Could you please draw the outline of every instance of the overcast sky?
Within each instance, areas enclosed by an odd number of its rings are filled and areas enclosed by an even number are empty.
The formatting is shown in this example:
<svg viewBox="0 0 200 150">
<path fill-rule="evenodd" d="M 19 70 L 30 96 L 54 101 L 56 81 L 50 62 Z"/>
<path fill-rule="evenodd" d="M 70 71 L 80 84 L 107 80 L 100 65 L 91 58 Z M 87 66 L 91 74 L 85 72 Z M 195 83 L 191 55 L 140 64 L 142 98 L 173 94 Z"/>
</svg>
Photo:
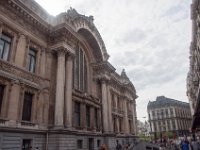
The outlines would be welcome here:
<svg viewBox="0 0 200 150">
<path fill-rule="evenodd" d="M 144 120 L 143 116 L 147 116 L 146 109 L 149 100 L 153 101 L 158 96 L 163 95 L 170 98 L 188 102 L 186 94 L 186 78 L 189 67 L 189 47 L 191 39 L 190 0 L 35 0 L 51 14 L 55 16 L 61 12 L 66 11 L 71 7 L 76 9 L 78 13 L 89 16 L 90 15 L 94 16 L 94 22 L 103 39 L 110 57 L 109 61 L 117 69 L 116 71 L 121 74 L 122 69 L 125 68 L 127 74 L 135 86 L 138 95 L 137 102 L 137 115 L 139 120 Z"/>
</svg>

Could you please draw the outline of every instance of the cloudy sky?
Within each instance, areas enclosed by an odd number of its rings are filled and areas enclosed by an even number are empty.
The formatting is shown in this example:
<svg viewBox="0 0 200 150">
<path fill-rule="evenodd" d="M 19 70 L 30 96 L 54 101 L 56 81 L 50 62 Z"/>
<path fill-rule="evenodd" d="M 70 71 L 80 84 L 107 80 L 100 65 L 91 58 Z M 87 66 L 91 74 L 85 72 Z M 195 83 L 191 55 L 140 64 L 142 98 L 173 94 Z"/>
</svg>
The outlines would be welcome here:
<svg viewBox="0 0 200 150">
<path fill-rule="evenodd" d="M 144 120 L 143 116 L 147 116 L 146 109 L 149 100 L 153 101 L 158 96 L 163 95 L 167 97 L 187 102 L 188 100 L 186 96 L 186 80 L 189 64 L 189 47 L 191 39 L 190 0 L 50 0 L 35 0 L 51 14 L 55 16 L 61 12 L 66 11 L 71 7 L 76 9 L 80 13 L 88 16 L 90 15 L 94 16 L 94 22 L 102 37 L 105 43 L 107 50 L 110 55 L 110 62 L 116 69 L 119 74 L 124 67 L 130 79 L 136 87 L 138 97 L 137 102 L 137 115 L 139 120 Z"/>
</svg>

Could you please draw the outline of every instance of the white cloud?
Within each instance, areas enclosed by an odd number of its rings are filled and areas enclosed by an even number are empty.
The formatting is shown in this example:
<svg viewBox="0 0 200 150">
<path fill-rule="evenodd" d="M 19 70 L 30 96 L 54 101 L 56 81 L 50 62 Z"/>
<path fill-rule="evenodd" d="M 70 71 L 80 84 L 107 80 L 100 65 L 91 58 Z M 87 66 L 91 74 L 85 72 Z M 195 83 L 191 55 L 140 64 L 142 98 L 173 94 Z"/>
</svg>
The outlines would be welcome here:
<svg viewBox="0 0 200 150">
<path fill-rule="evenodd" d="M 54 1 L 44 0 L 35 0 L 38 2 L 49 12 L 55 15 L 60 12 L 65 11 L 71 6 L 76 9 L 79 13 L 87 15 L 94 15 L 94 22 L 104 41 L 111 58 L 110 59 L 111 63 L 117 70 L 120 74 L 122 68 L 125 68 L 128 75 L 136 87 L 137 93 L 139 97 L 137 100 L 137 110 L 139 119 L 142 119 L 141 113 L 146 107 L 149 100 L 155 100 L 156 96 L 162 95 L 179 100 L 187 101 L 186 92 L 186 77 L 189 65 L 189 45 L 191 38 L 190 5 L 190 1 L 184 0 L 117 0 L 108 0 L 104 1 L 100 0 L 58 0 Z"/>
</svg>

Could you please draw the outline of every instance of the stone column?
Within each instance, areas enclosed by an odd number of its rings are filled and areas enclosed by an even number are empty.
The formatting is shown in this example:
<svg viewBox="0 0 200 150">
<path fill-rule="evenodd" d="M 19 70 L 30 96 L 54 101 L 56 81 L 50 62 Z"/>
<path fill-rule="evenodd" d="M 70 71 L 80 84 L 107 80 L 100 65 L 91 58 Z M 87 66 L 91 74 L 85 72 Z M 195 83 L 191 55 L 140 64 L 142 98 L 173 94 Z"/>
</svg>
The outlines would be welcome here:
<svg viewBox="0 0 200 150">
<path fill-rule="evenodd" d="M 176 117 L 177 115 L 174 107 L 173 109 L 173 117 Z"/>
<path fill-rule="evenodd" d="M 112 113 L 112 108 L 111 95 L 110 90 L 111 89 L 107 88 L 108 97 L 107 101 L 108 99 L 108 112 L 109 126 L 109 131 L 112 132 L 113 132 L 113 126 Z"/>
<path fill-rule="evenodd" d="M 166 131 L 169 131 L 167 121 L 166 119 L 165 122 Z"/>
<path fill-rule="evenodd" d="M 175 119 L 175 122 L 176 130 L 178 130 L 178 126 L 177 119 Z"/>
<path fill-rule="evenodd" d="M 136 135 L 137 129 L 137 124 L 136 115 L 137 117 L 136 112 L 136 104 L 134 99 L 131 104 L 132 105 L 131 109 L 132 107 L 133 121 L 133 131 Z"/>
<path fill-rule="evenodd" d="M 18 105 L 19 106 L 20 89 L 20 86 L 18 82 L 16 81 L 12 81 L 11 86 L 11 90 L 9 98 L 8 109 L 8 118 L 10 121 L 12 127 L 13 124 L 13 126 L 15 125 L 17 120 L 18 120 L 19 109 Z"/>
<path fill-rule="evenodd" d="M 55 113 L 54 122 L 55 126 L 59 127 L 63 127 L 64 126 L 63 122 L 64 108 L 64 91 L 65 75 L 65 54 L 66 54 L 65 50 L 61 49 L 57 51 L 57 58 L 58 56 L 57 65 L 57 70 L 56 87 L 56 92 L 55 109 Z"/>
<path fill-rule="evenodd" d="M 102 79 L 101 81 L 102 87 L 101 85 L 102 89 L 102 111 L 103 125 L 103 131 L 105 132 L 109 132 L 109 128 L 108 125 L 109 121 L 108 114 L 108 107 L 107 92 L 107 85 L 106 81 L 107 83 L 106 79 Z"/>
<path fill-rule="evenodd" d="M 128 116 L 127 106 L 127 102 L 125 98 L 124 99 L 123 101 L 124 103 L 123 107 L 124 105 L 124 130 L 127 135 L 129 133 L 129 129 Z"/>
<path fill-rule="evenodd" d="M 155 129 L 154 124 L 154 122 L 150 122 L 151 124 L 151 132 L 157 132 L 153 129 Z"/>
<path fill-rule="evenodd" d="M 70 54 L 67 58 L 66 62 L 66 66 L 65 70 L 66 74 L 65 91 L 65 116 L 66 120 L 65 118 L 65 123 L 68 129 L 69 127 L 69 130 L 72 126 L 72 115 L 73 117 L 72 112 L 72 84 L 73 76 L 72 78 L 73 70 L 73 56 L 71 55 Z"/>
<path fill-rule="evenodd" d="M 119 117 L 116 117 L 116 130 L 118 134 L 119 132 Z"/>
</svg>

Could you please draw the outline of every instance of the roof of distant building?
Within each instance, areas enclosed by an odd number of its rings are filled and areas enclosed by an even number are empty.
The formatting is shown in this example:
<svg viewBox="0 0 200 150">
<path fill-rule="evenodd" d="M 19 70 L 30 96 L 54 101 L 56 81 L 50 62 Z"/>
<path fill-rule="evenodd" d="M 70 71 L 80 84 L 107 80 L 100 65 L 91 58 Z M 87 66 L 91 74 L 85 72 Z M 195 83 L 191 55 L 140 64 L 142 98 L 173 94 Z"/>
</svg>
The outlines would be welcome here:
<svg viewBox="0 0 200 150">
<path fill-rule="evenodd" d="M 189 103 L 184 102 L 180 101 L 165 97 L 166 96 L 158 96 L 156 99 L 156 101 L 149 101 L 147 108 L 148 110 L 151 109 L 159 108 L 169 106 L 175 106 L 184 107 L 188 107 L 189 109 Z"/>
</svg>

